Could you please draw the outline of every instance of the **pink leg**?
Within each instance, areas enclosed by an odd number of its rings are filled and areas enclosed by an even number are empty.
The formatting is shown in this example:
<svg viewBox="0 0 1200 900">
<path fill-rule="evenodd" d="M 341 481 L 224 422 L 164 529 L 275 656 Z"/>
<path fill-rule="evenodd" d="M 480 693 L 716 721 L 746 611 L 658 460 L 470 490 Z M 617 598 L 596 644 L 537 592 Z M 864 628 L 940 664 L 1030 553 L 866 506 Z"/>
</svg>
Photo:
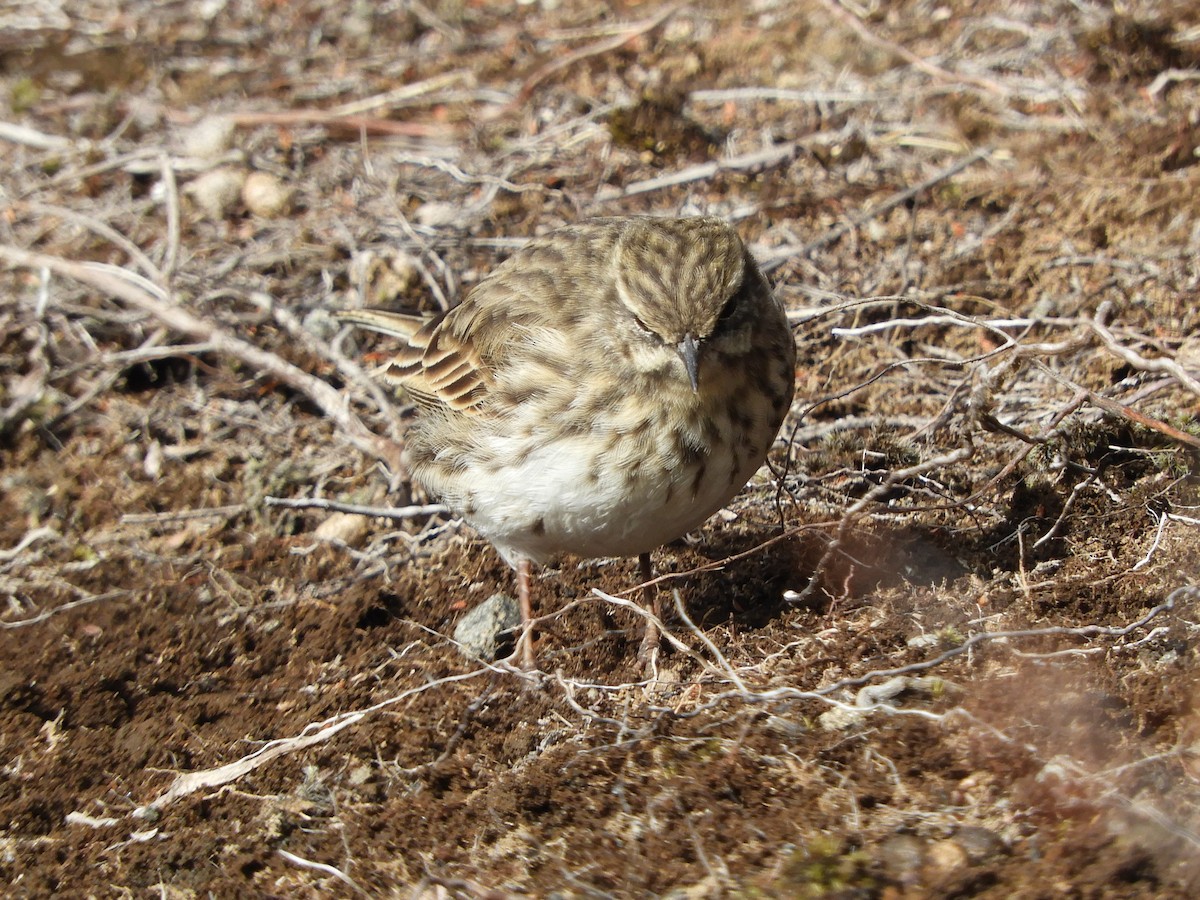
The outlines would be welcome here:
<svg viewBox="0 0 1200 900">
<path fill-rule="evenodd" d="M 533 669 L 535 665 L 532 640 L 532 618 L 531 591 L 532 563 L 526 559 L 521 559 L 518 563 L 517 573 L 518 589 L 518 600 L 522 624 L 522 631 L 519 641 L 522 666 L 527 669 Z"/>
<path fill-rule="evenodd" d="M 660 634 L 656 623 L 647 620 L 638 656 L 639 660 L 645 664 L 649 672 L 653 673 L 660 647 Z M 645 586 L 643 590 L 643 606 L 661 620 L 661 605 L 657 589 L 653 586 Z M 639 572 L 642 583 L 645 584 L 651 580 L 653 576 L 650 553 L 639 554 Z"/>
</svg>

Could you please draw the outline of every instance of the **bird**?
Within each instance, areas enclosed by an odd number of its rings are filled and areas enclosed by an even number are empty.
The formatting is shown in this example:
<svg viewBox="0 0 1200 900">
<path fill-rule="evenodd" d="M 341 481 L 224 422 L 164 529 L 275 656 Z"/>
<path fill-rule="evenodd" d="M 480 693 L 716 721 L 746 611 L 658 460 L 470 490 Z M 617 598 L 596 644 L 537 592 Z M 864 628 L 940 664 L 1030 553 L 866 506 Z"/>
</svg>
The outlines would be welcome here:
<svg viewBox="0 0 1200 900">
<path fill-rule="evenodd" d="M 482 534 L 517 572 L 517 593 L 524 629 L 519 643 L 523 666 L 533 668 L 531 585 L 533 566 L 565 553 L 587 558 L 638 556 L 643 583 L 651 580 L 650 552 L 696 528 L 729 502 L 763 464 L 792 403 L 796 348 L 784 308 L 735 229 L 719 217 L 622 216 L 585 220 L 532 239 L 482 278 L 458 305 L 432 318 L 366 308 L 339 311 L 342 321 L 396 338 L 400 344 L 379 371 L 384 380 L 403 386 L 418 410 L 405 435 L 404 459 L 412 478 Z M 639 656 L 651 666 L 658 653 L 657 594 L 646 587 L 644 601 L 657 615 L 648 621 Z"/>
</svg>

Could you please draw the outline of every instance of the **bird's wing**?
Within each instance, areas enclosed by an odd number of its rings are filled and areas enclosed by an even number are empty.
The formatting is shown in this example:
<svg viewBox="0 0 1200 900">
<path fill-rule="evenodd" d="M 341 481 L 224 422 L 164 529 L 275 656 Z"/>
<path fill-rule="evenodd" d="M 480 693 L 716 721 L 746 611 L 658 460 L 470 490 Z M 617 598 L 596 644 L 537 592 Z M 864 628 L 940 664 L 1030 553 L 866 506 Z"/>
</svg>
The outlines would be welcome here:
<svg viewBox="0 0 1200 900">
<path fill-rule="evenodd" d="M 471 311 L 465 304 L 431 319 L 374 309 L 343 311 L 336 314 L 339 319 L 401 340 L 400 346 L 382 369 L 382 376 L 405 387 L 415 401 L 424 406 L 443 406 L 456 410 L 467 410 L 478 406 L 486 397 L 489 377 L 470 337 L 469 329 L 463 335 L 462 322 Z"/>
<path fill-rule="evenodd" d="M 482 280 L 457 307 L 430 319 L 377 310 L 344 311 L 337 314 L 339 319 L 401 339 L 401 347 L 383 369 L 383 376 L 404 386 L 419 405 L 469 412 L 481 412 L 496 382 L 495 374 L 528 356 L 530 345 L 538 345 L 540 354 L 562 352 L 547 335 L 553 333 L 565 318 L 577 318 L 585 312 L 588 298 L 594 304 L 601 293 L 598 280 L 607 267 L 610 252 L 623 226 L 620 220 L 605 221 L 558 230 L 550 240 L 535 239 L 512 255 Z"/>
</svg>

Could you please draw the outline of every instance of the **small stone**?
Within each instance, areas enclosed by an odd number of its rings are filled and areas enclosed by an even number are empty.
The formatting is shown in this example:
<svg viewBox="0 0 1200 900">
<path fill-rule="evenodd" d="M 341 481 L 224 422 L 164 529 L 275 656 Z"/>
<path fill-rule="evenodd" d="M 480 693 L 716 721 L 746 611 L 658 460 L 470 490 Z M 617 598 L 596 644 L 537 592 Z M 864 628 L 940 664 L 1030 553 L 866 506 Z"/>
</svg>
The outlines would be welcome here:
<svg viewBox="0 0 1200 900">
<path fill-rule="evenodd" d="M 929 633 L 925 633 L 913 637 L 907 640 L 906 644 L 909 648 L 916 649 L 925 649 L 937 646 L 940 641 L 937 635 Z"/>
<path fill-rule="evenodd" d="M 809 729 L 803 722 L 797 719 L 776 715 L 768 715 L 763 724 L 765 728 L 776 734 L 794 738 L 806 733 Z"/>
<path fill-rule="evenodd" d="M 326 309 L 316 307 L 304 315 L 301 321 L 303 328 L 323 341 L 331 341 L 344 326 Z"/>
<path fill-rule="evenodd" d="M 275 218 L 285 215 L 291 211 L 294 192 L 275 176 L 266 172 L 252 172 L 246 178 L 241 191 L 242 199 L 248 211 L 254 215 L 264 218 Z"/>
<path fill-rule="evenodd" d="M 223 219 L 231 213 L 239 202 L 246 175 L 242 170 L 228 167 L 220 167 L 201 174 L 184 189 L 185 194 L 191 198 L 199 211 L 207 218 L 218 221 Z"/>
<path fill-rule="evenodd" d="M 953 840 L 948 839 L 934 842 L 928 848 L 926 855 L 929 866 L 942 872 L 946 872 L 965 867 L 969 864 L 970 860 L 967 852 L 959 843 Z"/>
<path fill-rule="evenodd" d="M 851 709 L 844 707 L 834 707 L 819 715 L 817 720 L 821 729 L 825 731 L 840 731 L 859 726 L 869 715 L 869 711 Z"/>
<path fill-rule="evenodd" d="M 462 220 L 462 208 L 457 204 L 441 201 L 430 201 L 422 204 L 414 213 L 413 217 L 418 224 L 429 227 L 441 227 L 454 225 Z"/>
<path fill-rule="evenodd" d="M 157 480 L 162 472 L 164 456 L 163 450 L 159 441 L 155 439 L 151 441 L 142 462 L 143 470 L 146 476 L 152 480 Z"/>
<path fill-rule="evenodd" d="M 955 832 L 954 839 L 964 850 L 973 864 L 984 862 L 1007 851 L 1008 847 L 1002 838 L 988 829 L 978 826 L 964 826 Z"/>
<path fill-rule="evenodd" d="M 360 515 L 342 512 L 334 512 L 315 529 L 314 535 L 317 539 L 325 541 L 336 541 L 351 547 L 358 547 L 366 537 L 370 528 L 367 517 Z"/>
<path fill-rule="evenodd" d="M 909 834 L 895 834 L 880 842 L 877 851 L 877 856 L 887 877 L 900 883 L 909 884 L 919 880 L 919 872 L 925 861 L 925 842 L 916 836 Z"/>
<path fill-rule="evenodd" d="M 179 135 L 179 145 L 184 155 L 199 159 L 213 160 L 218 158 L 231 148 L 235 127 L 233 120 L 223 116 L 211 116 L 201 119 Z"/>
<path fill-rule="evenodd" d="M 454 631 L 454 638 L 466 655 L 487 660 L 496 659 L 501 645 L 501 635 L 520 625 L 520 615 L 517 602 L 506 595 L 497 592 L 463 616 Z"/>
</svg>

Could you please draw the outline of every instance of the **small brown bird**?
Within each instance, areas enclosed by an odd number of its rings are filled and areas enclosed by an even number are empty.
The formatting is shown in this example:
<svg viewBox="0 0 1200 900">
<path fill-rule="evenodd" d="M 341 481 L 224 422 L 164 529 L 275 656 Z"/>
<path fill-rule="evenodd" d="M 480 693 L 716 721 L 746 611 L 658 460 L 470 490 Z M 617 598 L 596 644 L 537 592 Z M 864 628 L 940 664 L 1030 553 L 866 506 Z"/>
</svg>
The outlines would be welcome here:
<svg viewBox="0 0 1200 900">
<path fill-rule="evenodd" d="M 517 571 L 522 620 L 531 621 L 531 564 L 564 552 L 586 557 L 639 556 L 644 580 L 649 580 L 649 551 L 697 527 L 732 498 L 763 463 L 791 404 L 796 350 L 784 310 L 734 229 L 719 218 L 601 218 L 555 231 L 522 247 L 476 286 L 457 307 L 431 320 L 376 310 L 343 311 L 341 319 L 401 339 L 402 345 L 382 374 L 405 387 L 420 409 L 405 439 L 411 476 L 482 533 Z M 642 653 L 653 661 L 658 631 L 648 627 Z M 528 632 L 522 640 L 524 663 L 533 664 Z"/>
</svg>

